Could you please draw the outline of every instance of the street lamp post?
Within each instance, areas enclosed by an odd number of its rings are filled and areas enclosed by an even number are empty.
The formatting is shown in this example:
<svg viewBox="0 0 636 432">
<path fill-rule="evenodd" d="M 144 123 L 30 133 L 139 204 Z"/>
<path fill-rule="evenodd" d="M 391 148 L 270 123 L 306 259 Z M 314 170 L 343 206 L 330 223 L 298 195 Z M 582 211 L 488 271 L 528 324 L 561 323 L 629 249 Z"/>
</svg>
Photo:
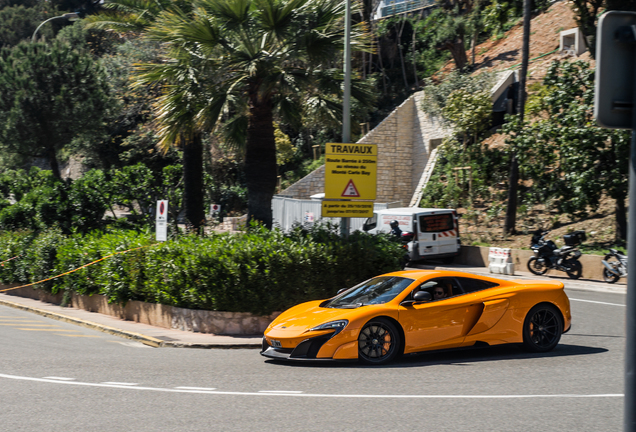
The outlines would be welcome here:
<svg viewBox="0 0 636 432">
<path fill-rule="evenodd" d="M 35 30 L 32 36 L 32 42 L 35 42 L 37 33 L 40 28 L 46 23 L 53 20 L 58 19 L 65 19 L 69 21 L 73 21 L 79 19 L 79 15 L 76 13 L 66 13 L 62 15 L 50 18 L 42 22 Z"/>
<path fill-rule="evenodd" d="M 343 120 L 342 143 L 349 143 L 351 138 L 350 123 L 350 106 L 351 84 L 351 46 L 350 42 L 351 26 L 351 0 L 346 0 L 345 19 L 345 31 L 344 54 L 344 84 L 343 107 Z M 349 218 L 341 218 L 340 230 L 342 238 L 349 236 L 350 224 Z"/>
</svg>

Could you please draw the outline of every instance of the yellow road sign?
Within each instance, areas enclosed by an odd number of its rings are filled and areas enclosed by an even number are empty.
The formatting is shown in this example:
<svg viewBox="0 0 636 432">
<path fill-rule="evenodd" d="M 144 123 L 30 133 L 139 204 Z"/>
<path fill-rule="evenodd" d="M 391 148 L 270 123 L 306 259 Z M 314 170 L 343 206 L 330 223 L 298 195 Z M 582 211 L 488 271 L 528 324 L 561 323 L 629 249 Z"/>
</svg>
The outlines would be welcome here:
<svg viewBox="0 0 636 432">
<path fill-rule="evenodd" d="M 322 217 L 349 218 L 365 218 L 373 216 L 374 203 L 370 201 L 334 201 L 322 200 L 322 211 L 321 213 Z"/>
<path fill-rule="evenodd" d="M 349 199 L 376 200 L 377 176 L 377 145 L 371 144 L 327 143 L 325 155 L 325 199 Z"/>
</svg>

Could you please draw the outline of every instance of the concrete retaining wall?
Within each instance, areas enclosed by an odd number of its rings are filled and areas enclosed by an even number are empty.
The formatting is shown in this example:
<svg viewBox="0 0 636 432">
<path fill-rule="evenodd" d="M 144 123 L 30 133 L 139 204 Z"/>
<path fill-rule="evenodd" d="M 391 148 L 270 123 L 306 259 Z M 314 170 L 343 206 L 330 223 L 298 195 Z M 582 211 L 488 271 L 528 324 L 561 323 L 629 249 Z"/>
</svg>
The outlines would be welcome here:
<svg viewBox="0 0 636 432">
<path fill-rule="evenodd" d="M 116 304 L 109 304 L 106 297 L 102 295 L 85 296 L 72 293 L 69 306 L 75 308 L 108 315 L 122 319 L 165 328 L 177 329 L 187 331 L 225 335 L 245 335 L 262 334 L 267 326 L 278 314 L 263 317 L 241 312 L 223 312 L 217 311 L 195 310 L 137 301 L 130 301 L 124 306 Z M 63 297 L 62 293 L 54 295 L 31 287 L 26 287 L 6 292 L 10 295 L 29 298 L 59 305 L 62 304 Z M 7 289 L 11 286 L 3 286 Z"/>
</svg>

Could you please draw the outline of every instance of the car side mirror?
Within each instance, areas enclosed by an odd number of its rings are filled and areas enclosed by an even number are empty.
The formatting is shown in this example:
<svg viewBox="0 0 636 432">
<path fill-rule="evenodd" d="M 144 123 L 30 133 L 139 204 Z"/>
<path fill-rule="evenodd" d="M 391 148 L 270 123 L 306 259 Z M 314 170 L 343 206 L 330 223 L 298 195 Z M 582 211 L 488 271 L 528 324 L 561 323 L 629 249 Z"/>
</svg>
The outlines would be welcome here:
<svg viewBox="0 0 636 432">
<path fill-rule="evenodd" d="M 406 300 L 402 302 L 401 303 L 402 306 L 408 306 L 416 303 L 420 303 L 427 302 L 432 300 L 432 296 L 429 292 L 425 291 L 418 291 L 418 292 L 414 294 L 413 299 L 409 300 Z"/>
<path fill-rule="evenodd" d="M 414 294 L 413 299 L 417 302 L 427 302 L 432 300 L 432 295 L 427 291 L 418 291 L 418 292 Z"/>
</svg>

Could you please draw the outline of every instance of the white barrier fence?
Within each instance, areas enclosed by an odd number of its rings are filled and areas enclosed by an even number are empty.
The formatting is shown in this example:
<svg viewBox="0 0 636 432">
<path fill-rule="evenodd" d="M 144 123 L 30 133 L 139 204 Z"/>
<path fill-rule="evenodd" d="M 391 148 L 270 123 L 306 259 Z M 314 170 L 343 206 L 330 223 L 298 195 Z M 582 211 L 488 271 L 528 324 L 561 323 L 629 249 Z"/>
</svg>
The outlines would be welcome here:
<svg viewBox="0 0 636 432">
<path fill-rule="evenodd" d="M 273 219 L 274 225 L 284 231 L 288 231 L 296 224 L 310 226 L 321 220 L 337 224 L 341 222 L 341 218 L 322 218 L 321 214 L 322 206 L 321 200 L 305 200 L 289 198 L 275 195 L 272 200 Z M 361 230 L 366 218 L 350 218 L 350 232 Z M 389 204 L 383 203 L 374 203 L 374 210 L 379 210 L 389 208 Z"/>
<path fill-rule="evenodd" d="M 490 273 L 503 274 L 510 275 L 514 275 L 514 264 L 512 260 L 511 248 L 501 248 L 491 247 L 489 250 L 489 269 Z"/>
</svg>

